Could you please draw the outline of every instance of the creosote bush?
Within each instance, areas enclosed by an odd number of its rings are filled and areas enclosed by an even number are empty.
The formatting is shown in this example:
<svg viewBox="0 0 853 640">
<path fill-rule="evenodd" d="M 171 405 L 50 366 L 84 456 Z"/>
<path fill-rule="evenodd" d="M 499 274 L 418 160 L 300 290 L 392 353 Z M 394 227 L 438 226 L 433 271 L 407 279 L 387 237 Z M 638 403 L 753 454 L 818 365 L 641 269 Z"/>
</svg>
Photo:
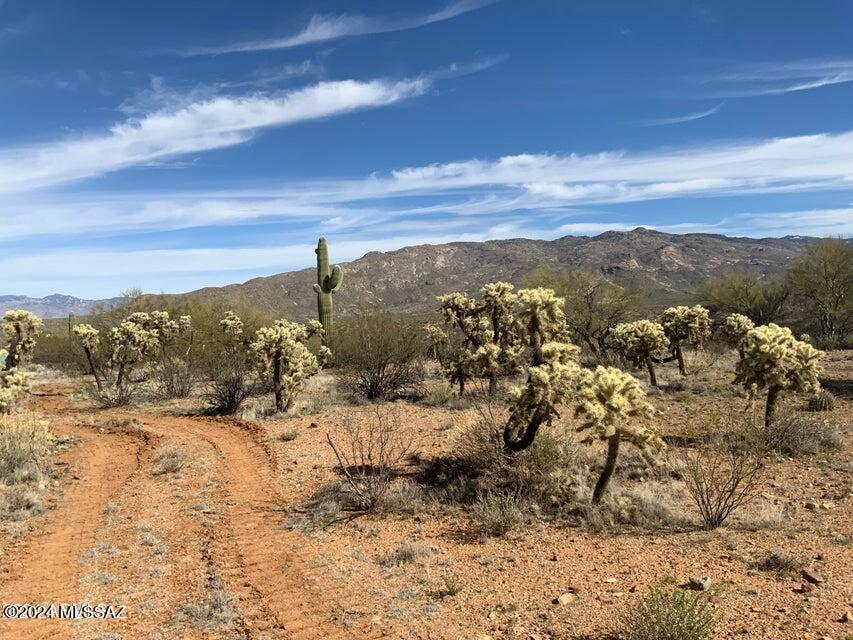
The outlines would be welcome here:
<svg viewBox="0 0 853 640">
<path fill-rule="evenodd" d="M 204 360 L 209 378 L 207 390 L 205 396 L 208 411 L 216 415 L 230 415 L 235 413 L 249 397 L 259 392 L 260 387 L 255 375 L 255 366 L 250 350 L 250 341 L 245 334 L 245 326 L 243 321 L 234 311 L 228 311 L 219 323 L 220 332 L 211 346 L 220 354 L 213 358 L 208 357 Z"/>
<path fill-rule="evenodd" d="M 821 361 L 825 354 L 807 343 L 796 339 L 790 329 L 773 324 L 754 328 L 747 332 L 742 345 L 743 355 L 736 367 L 735 383 L 743 385 L 752 397 L 761 390 L 766 389 L 765 427 L 772 423 L 775 406 L 779 393 L 784 390 L 790 390 L 815 393 L 821 388 L 817 377 L 822 370 Z"/>
<path fill-rule="evenodd" d="M 421 358 L 426 348 L 421 330 L 413 321 L 380 309 L 366 308 L 353 315 L 338 322 L 331 340 L 331 345 L 335 364 L 341 367 L 345 385 L 351 393 L 369 400 L 392 399 L 408 392 L 416 391 L 424 376 Z"/>
<path fill-rule="evenodd" d="M 622 615 L 621 625 L 623 636 L 628 640 L 708 640 L 712 637 L 715 625 L 713 610 L 703 594 L 689 591 L 670 585 L 660 585 L 652 588 L 648 594 L 642 597 Z"/>
</svg>

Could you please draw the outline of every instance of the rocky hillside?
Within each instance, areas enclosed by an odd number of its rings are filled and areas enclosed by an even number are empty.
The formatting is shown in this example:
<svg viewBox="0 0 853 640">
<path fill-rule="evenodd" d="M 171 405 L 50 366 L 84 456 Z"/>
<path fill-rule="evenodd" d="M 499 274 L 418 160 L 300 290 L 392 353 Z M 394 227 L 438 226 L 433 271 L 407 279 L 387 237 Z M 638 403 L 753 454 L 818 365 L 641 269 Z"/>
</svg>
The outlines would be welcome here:
<svg viewBox="0 0 853 640">
<path fill-rule="evenodd" d="M 811 239 L 800 237 L 755 239 L 706 234 L 674 235 L 639 228 L 626 232 L 609 232 L 593 237 L 565 237 L 551 241 L 518 239 L 414 246 L 386 253 L 372 252 L 355 261 L 343 264 L 345 273 L 344 286 L 335 299 L 336 306 L 343 314 L 362 304 L 376 303 L 398 311 L 426 311 L 435 308 L 435 296 L 453 290 L 473 292 L 486 282 L 505 280 L 518 283 L 533 269 L 541 265 L 578 268 L 601 273 L 617 282 L 642 288 L 652 298 L 663 301 L 685 300 L 704 279 L 730 271 L 753 271 L 768 275 L 780 274 Z M 293 318 L 306 318 L 315 314 L 315 300 L 311 289 L 316 277 L 313 267 L 299 271 L 252 279 L 242 284 L 203 289 L 183 295 L 189 298 L 216 301 L 229 305 L 249 306 Z M 329 250 L 334 260 L 334 242 Z"/>
</svg>

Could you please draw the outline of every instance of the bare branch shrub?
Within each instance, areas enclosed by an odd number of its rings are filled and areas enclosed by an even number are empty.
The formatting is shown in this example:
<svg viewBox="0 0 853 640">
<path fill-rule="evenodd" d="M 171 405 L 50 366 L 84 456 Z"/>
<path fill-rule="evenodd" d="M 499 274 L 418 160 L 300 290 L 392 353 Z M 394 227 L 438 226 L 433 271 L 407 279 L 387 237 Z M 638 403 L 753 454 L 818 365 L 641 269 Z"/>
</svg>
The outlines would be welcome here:
<svg viewBox="0 0 853 640">
<path fill-rule="evenodd" d="M 401 433 L 399 417 L 396 413 L 384 412 L 378 409 L 373 412 L 372 418 L 364 422 L 351 422 L 344 427 L 344 443 L 337 446 L 329 433 L 326 438 L 335 455 L 340 469 L 359 509 L 368 512 L 374 511 L 380 506 L 394 479 L 398 473 L 398 467 L 408 454 L 411 448 L 411 440 Z"/>
<path fill-rule="evenodd" d="M 707 529 L 714 529 L 722 525 L 733 512 L 753 499 L 759 491 L 762 472 L 765 466 L 762 448 L 735 432 L 730 431 L 715 438 L 707 445 L 694 450 L 686 449 L 682 456 L 684 480 Z"/>
</svg>

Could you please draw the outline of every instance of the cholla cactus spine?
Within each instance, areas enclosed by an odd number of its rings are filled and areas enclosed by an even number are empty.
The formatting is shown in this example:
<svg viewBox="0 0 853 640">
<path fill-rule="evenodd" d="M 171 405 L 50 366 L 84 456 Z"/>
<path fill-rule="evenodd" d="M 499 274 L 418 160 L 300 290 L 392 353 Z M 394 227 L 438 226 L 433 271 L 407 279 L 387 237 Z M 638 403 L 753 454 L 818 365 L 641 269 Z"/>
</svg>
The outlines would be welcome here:
<svg viewBox="0 0 853 640">
<path fill-rule="evenodd" d="M 330 270 L 328 252 L 328 246 L 325 238 L 321 237 L 315 250 L 317 257 L 317 282 L 313 287 L 317 295 L 318 313 L 319 321 L 322 325 L 326 335 L 330 335 L 333 323 L 333 301 L 332 294 L 338 292 L 342 284 L 343 272 L 339 265 L 335 265 Z"/>
<path fill-rule="evenodd" d="M 743 356 L 737 364 L 735 382 L 744 386 L 752 397 L 760 390 L 767 389 L 767 396 L 765 412 L 765 426 L 769 427 L 772 421 L 776 402 L 780 392 L 787 389 L 815 393 L 820 390 L 818 375 L 822 369 L 821 361 L 825 353 L 816 349 L 809 344 L 796 339 L 790 329 L 772 324 L 757 327 L 749 331 L 743 341 Z"/>
<path fill-rule="evenodd" d="M 648 458 L 653 450 L 661 449 L 663 442 L 654 431 L 641 425 L 632 424 L 629 419 L 634 417 L 649 418 L 654 414 L 654 408 L 646 399 L 646 394 L 633 376 L 614 367 L 599 366 L 594 370 L 581 370 L 578 375 L 576 416 L 581 417 L 582 422 L 578 430 L 592 432 L 588 438 L 606 440 L 608 444 L 607 458 L 594 490 L 592 501 L 597 505 L 604 493 L 615 468 L 620 441 L 625 440 L 637 446 Z"/>
<path fill-rule="evenodd" d="M 692 307 L 680 306 L 667 308 L 663 314 L 661 324 L 665 334 L 670 342 L 670 346 L 677 360 L 681 375 L 686 375 L 686 371 L 682 348 L 682 344 L 686 342 L 696 349 L 700 349 L 711 334 L 711 325 L 710 312 L 699 304 Z"/>
<path fill-rule="evenodd" d="M 610 342 L 628 362 L 638 367 L 645 366 L 648 371 L 651 385 L 657 387 L 656 373 L 654 367 L 654 360 L 661 357 L 665 352 L 669 344 L 662 325 L 646 319 L 638 321 L 618 324 L 610 335 Z"/>
<path fill-rule="evenodd" d="M 308 326 L 284 320 L 278 320 L 272 326 L 260 328 L 250 346 L 263 372 L 272 376 L 277 411 L 283 412 L 290 409 L 297 394 L 307 379 L 318 373 L 322 365 L 332 355 L 326 346 L 320 346 L 320 352 L 316 356 L 307 348 L 307 341 L 314 335 L 322 335 L 322 327 L 318 321 L 312 321 Z"/>
</svg>

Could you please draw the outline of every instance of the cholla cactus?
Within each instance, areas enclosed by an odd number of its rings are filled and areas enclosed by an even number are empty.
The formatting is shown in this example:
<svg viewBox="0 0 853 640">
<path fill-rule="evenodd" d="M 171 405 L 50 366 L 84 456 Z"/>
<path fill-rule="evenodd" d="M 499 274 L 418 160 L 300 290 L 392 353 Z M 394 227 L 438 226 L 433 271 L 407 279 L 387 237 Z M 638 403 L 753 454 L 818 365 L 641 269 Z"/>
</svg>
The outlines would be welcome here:
<svg viewBox="0 0 853 640">
<path fill-rule="evenodd" d="M 25 373 L 21 372 L 16 368 L 7 369 L 4 364 L 8 361 L 9 353 L 6 349 L 0 349 L 0 364 L 4 365 L 0 371 L 0 413 L 7 413 L 10 409 L 12 405 L 20 395 L 26 392 L 29 388 L 28 379 Z"/>
<path fill-rule="evenodd" d="M 482 348 L 493 341 L 495 334 L 492 329 L 490 319 L 483 313 L 484 307 L 462 293 L 455 292 L 437 297 L 445 324 L 456 329 L 461 336 L 461 341 L 453 341 L 445 332 L 443 336 L 433 330 L 431 337 L 434 339 L 432 350 L 436 352 L 441 351 L 439 358 L 442 368 L 451 384 L 458 384 L 460 396 L 464 394 L 466 381 L 478 376 L 491 377 L 497 373 L 489 367 L 495 367 L 497 363 L 484 352 L 477 353 Z"/>
<path fill-rule="evenodd" d="M 225 334 L 232 337 L 238 337 L 243 335 L 244 331 L 244 323 L 234 311 L 229 310 L 219 324 Z"/>
<path fill-rule="evenodd" d="M 86 357 L 90 372 L 94 379 L 98 389 L 102 391 L 103 387 L 101 380 L 101 376 L 96 365 L 95 354 L 100 343 L 99 331 L 88 324 L 79 324 L 72 327 L 73 333 L 77 336 L 80 341 Z"/>
<path fill-rule="evenodd" d="M 731 347 L 736 349 L 741 358 L 743 357 L 743 347 L 746 336 L 755 326 L 752 320 L 746 315 L 735 313 L 728 315 L 720 328 L 720 335 L 725 343 Z"/>
<path fill-rule="evenodd" d="M 529 366 L 527 382 L 511 391 L 512 407 L 509 419 L 504 429 L 504 449 L 511 454 L 524 450 L 532 444 L 540 427 L 551 423 L 558 415 L 557 406 L 571 398 L 575 390 L 580 368 L 576 360 L 581 350 L 573 344 L 560 342 L 546 342 L 539 349 L 539 363 Z"/>
<path fill-rule="evenodd" d="M 638 367 L 645 366 L 648 370 L 651 386 L 658 386 L 653 362 L 664 355 L 669 344 L 668 340 L 661 325 L 649 320 L 640 320 L 634 322 L 624 323 L 617 325 L 610 336 L 610 342 L 627 361 Z"/>
<path fill-rule="evenodd" d="M 43 327 L 42 320 L 27 310 L 9 310 L 4 314 L 2 326 L 5 339 L 7 343 L 7 355 L 5 359 L 4 370 L 10 371 L 27 361 L 31 356 L 35 346 L 37 337 L 41 334 Z"/>
<path fill-rule="evenodd" d="M 769 427 L 772 421 L 776 402 L 780 391 L 788 389 L 798 391 L 816 393 L 821 388 L 817 377 L 822 369 L 821 360 L 825 354 L 806 343 L 796 339 L 790 329 L 772 323 L 754 328 L 747 333 L 743 341 L 743 356 L 737 364 L 735 382 L 744 386 L 752 397 L 760 390 L 767 388 L 765 416 L 765 426 Z"/>
<path fill-rule="evenodd" d="M 322 325 L 317 320 L 305 325 L 284 320 L 278 320 L 272 326 L 260 328 L 250 346 L 264 374 L 272 376 L 277 411 L 283 412 L 290 409 L 297 394 L 307 379 L 318 373 L 322 365 L 332 354 L 327 347 L 321 346 L 318 355 L 314 355 L 307 347 L 308 340 L 315 335 L 323 335 Z"/>
<path fill-rule="evenodd" d="M 711 334 L 711 320 L 709 311 L 700 305 L 696 305 L 692 307 L 680 306 L 667 308 L 663 314 L 661 324 L 670 343 L 670 347 L 676 357 L 681 375 L 686 375 L 686 371 L 682 348 L 682 343 L 687 342 L 695 349 L 700 349 Z"/>
<path fill-rule="evenodd" d="M 99 390 L 103 392 L 105 382 L 114 385 L 116 392 L 116 399 L 127 397 L 129 377 L 134 368 L 164 349 L 166 345 L 191 328 L 191 320 L 189 316 L 183 316 L 177 320 L 172 320 L 168 312 L 162 311 L 132 313 L 116 326 L 111 328 L 107 334 L 107 354 L 101 354 L 101 340 L 100 331 L 88 324 L 75 325 L 72 330 L 79 339 L 88 363 L 90 373 L 93 377 Z"/>
<path fill-rule="evenodd" d="M 595 487 L 592 502 L 597 505 L 604 493 L 615 468 L 620 442 L 624 440 L 638 447 L 648 459 L 655 450 L 662 448 L 663 442 L 654 431 L 641 425 L 631 424 L 628 419 L 636 417 L 650 418 L 655 410 L 646 399 L 646 394 L 633 376 L 614 367 L 599 366 L 594 370 L 580 370 L 576 384 L 578 405 L 575 414 L 583 420 L 577 431 L 590 431 L 588 440 L 597 439 L 606 440 L 608 444 L 606 461 Z"/>
</svg>

